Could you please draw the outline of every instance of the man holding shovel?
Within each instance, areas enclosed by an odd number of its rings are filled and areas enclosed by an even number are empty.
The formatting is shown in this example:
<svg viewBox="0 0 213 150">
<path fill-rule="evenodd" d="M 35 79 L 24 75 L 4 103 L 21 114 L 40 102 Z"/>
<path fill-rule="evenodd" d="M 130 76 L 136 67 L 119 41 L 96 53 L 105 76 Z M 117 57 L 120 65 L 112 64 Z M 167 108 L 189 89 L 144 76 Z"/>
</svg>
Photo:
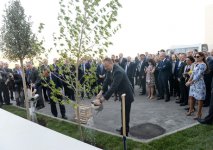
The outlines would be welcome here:
<svg viewBox="0 0 213 150">
<path fill-rule="evenodd" d="M 126 94 L 125 103 L 125 107 L 126 133 L 127 137 L 128 135 L 129 129 L 130 113 L 131 107 L 131 103 L 134 101 L 133 90 L 132 86 L 124 70 L 119 66 L 113 63 L 111 59 L 109 58 L 105 58 L 103 62 L 104 66 L 104 67 L 108 73 L 104 81 L 102 90 L 99 93 L 93 103 L 95 106 L 99 106 L 102 105 L 103 101 L 108 100 L 113 94 L 113 93 L 117 92 L 118 95 L 121 100 L 121 95 L 125 93 Z M 122 136 L 122 126 L 119 131 Z M 108 87 L 108 86 L 110 86 L 109 90 Z"/>
</svg>

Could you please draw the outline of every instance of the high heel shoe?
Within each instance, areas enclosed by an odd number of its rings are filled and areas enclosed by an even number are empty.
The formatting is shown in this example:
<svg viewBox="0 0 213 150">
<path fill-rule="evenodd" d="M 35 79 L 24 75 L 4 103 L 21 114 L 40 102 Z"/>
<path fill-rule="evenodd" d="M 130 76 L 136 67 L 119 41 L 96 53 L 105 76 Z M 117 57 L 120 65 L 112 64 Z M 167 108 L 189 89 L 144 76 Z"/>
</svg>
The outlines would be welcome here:
<svg viewBox="0 0 213 150">
<path fill-rule="evenodd" d="M 156 97 L 152 96 L 151 95 L 150 100 L 155 98 Z"/>
<path fill-rule="evenodd" d="M 185 114 L 188 116 L 192 116 L 195 111 L 196 110 L 191 110 L 193 111 L 189 111 Z"/>
<path fill-rule="evenodd" d="M 201 119 L 202 114 L 197 114 L 196 117 L 192 118 L 195 120 Z"/>
</svg>

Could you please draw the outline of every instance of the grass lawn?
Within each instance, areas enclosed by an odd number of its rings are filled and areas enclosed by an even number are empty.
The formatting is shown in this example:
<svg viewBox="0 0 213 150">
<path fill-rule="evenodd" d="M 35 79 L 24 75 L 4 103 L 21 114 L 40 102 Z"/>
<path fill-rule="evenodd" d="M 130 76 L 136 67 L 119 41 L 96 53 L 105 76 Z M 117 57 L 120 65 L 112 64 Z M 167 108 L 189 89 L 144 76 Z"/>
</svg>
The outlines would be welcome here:
<svg viewBox="0 0 213 150">
<path fill-rule="evenodd" d="M 127 146 L 128 150 L 213 150 L 213 125 L 198 125 L 185 130 L 184 130 L 168 136 L 162 138 L 149 143 L 144 143 L 138 142 L 131 140 L 127 139 Z M 122 150 L 123 148 L 122 138 L 114 136 L 104 133 L 90 129 L 83 128 L 85 138 L 85 142 L 100 148 L 107 150 Z M 61 133 L 80 140 L 80 136 L 78 131 L 78 127 L 74 124 L 47 117 L 42 115 L 37 115 L 38 119 L 46 120 L 46 127 Z M 24 110 L 13 106 L 5 106 L 5 105 L 1 108 L 22 117 L 26 119 L 26 114 Z"/>
</svg>

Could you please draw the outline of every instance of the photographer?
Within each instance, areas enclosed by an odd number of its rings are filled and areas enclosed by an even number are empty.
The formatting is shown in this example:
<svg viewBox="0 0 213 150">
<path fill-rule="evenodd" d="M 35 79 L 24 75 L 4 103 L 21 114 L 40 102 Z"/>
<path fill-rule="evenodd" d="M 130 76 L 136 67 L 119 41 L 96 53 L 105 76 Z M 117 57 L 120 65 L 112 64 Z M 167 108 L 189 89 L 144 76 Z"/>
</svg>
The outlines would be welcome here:
<svg viewBox="0 0 213 150">
<path fill-rule="evenodd" d="M 0 62 L 0 105 L 4 104 L 3 103 L 2 92 L 4 97 L 4 102 L 6 105 L 10 105 L 9 91 L 7 86 L 6 85 L 7 81 L 8 83 L 7 77 L 8 79 L 8 73 L 4 70 L 3 66 L 3 62 Z"/>
<path fill-rule="evenodd" d="M 11 70 L 8 66 L 8 63 L 4 63 L 4 69 L 8 74 L 8 78 L 9 80 L 6 85 L 7 85 L 9 91 L 10 99 L 10 100 L 14 100 L 14 94 L 13 96 L 14 88 L 14 82 L 13 75 L 12 72 L 13 74 L 12 68 Z"/>
</svg>

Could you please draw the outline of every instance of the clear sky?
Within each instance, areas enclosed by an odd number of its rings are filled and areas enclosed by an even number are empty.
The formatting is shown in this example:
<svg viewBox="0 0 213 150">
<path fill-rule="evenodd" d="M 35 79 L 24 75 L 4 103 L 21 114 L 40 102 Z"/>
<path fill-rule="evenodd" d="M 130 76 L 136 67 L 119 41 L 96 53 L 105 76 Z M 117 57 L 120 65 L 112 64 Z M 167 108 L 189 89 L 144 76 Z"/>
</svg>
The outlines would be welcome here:
<svg viewBox="0 0 213 150">
<path fill-rule="evenodd" d="M 120 0 L 123 7 L 119 12 L 119 22 L 122 26 L 122 29 L 113 37 L 113 41 L 114 45 L 109 49 L 108 54 L 118 54 L 119 52 L 123 52 L 125 56 L 134 56 L 138 53 L 144 53 L 146 50 L 150 53 L 155 53 L 162 48 L 166 49 L 173 45 L 186 45 L 202 43 L 204 42 L 204 6 L 209 3 L 213 3 L 213 0 Z M 31 16 L 31 21 L 33 21 L 33 27 L 34 31 L 37 31 L 37 28 L 40 22 L 44 23 L 46 27 L 44 31 L 45 38 L 48 43 L 46 43 L 47 47 L 52 47 L 52 33 L 55 32 L 57 24 L 58 0 L 21 0 L 22 6 L 25 8 L 26 14 Z M 2 15 L 4 9 L 4 5 L 10 0 L 0 0 L 0 15 Z"/>
</svg>

